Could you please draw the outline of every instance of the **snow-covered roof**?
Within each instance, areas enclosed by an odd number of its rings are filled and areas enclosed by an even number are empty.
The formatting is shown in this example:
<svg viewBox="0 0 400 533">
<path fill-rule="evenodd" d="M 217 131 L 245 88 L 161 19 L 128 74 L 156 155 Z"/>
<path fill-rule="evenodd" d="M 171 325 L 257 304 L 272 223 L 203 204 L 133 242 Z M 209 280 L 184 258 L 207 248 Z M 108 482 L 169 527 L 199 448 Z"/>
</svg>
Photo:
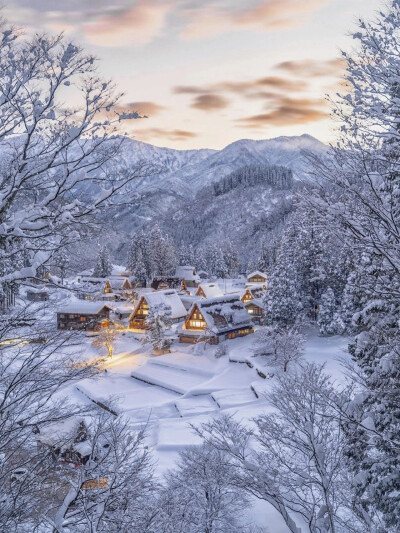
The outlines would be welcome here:
<svg viewBox="0 0 400 533">
<path fill-rule="evenodd" d="M 244 304 L 245 306 L 246 307 L 250 305 L 254 305 L 260 307 L 262 310 L 264 306 L 263 301 L 261 298 L 255 298 L 251 300 L 250 300 Z"/>
<path fill-rule="evenodd" d="M 33 293 L 37 294 L 48 293 L 48 291 L 47 287 L 36 288 L 30 287 L 27 289 L 27 293 Z"/>
<path fill-rule="evenodd" d="M 183 295 L 181 296 L 180 297 L 182 302 L 186 309 L 187 310 L 188 310 L 192 307 L 193 303 L 199 301 L 200 297 L 191 295 Z"/>
<path fill-rule="evenodd" d="M 124 288 L 124 284 L 129 284 L 129 280 L 128 279 L 123 277 L 113 278 L 110 277 L 107 281 L 113 290 L 121 290 Z"/>
<path fill-rule="evenodd" d="M 108 279 L 109 278 L 100 277 L 86 276 L 84 275 L 80 277 L 82 283 L 87 283 L 98 284 L 105 283 Z"/>
<path fill-rule="evenodd" d="M 176 291 L 171 289 L 167 290 L 161 291 L 156 291 L 142 295 L 147 303 L 150 309 L 151 308 L 156 306 L 162 304 L 171 308 L 171 318 L 174 319 L 185 318 L 187 311 L 185 307 Z M 140 300 L 136 307 L 138 307 Z"/>
<path fill-rule="evenodd" d="M 252 327 L 251 319 L 247 311 L 238 295 L 226 295 L 221 297 L 201 300 L 196 304 L 198 307 L 208 327 L 213 331 L 217 333 L 221 333 L 239 328 Z"/>
<path fill-rule="evenodd" d="M 199 285 L 199 288 L 197 292 L 198 292 L 200 288 L 202 289 L 205 295 L 205 298 L 213 298 L 223 296 L 223 292 L 219 285 L 215 283 L 203 283 Z"/>
<path fill-rule="evenodd" d="M 112 311 L 112 307 L 105 303 L 100 301 L 95 301 L 77 300 L 68 304 L 64 307 L 59 309 L 57 312 L 59 313 L 82 314 L 98 314 L 104 307 Z"/>
<path fill-rule="evenodd" d="M 186 265 L 187 266 L 178 266 L 176 270 L 175 276 L 185 280 L 188 281 L 197 281 L 198 277 L 196 273 L 195 267 Z"/>
<path fill-rule="evenodd" d="M 66 445 L 75 439 L 81 424 L 85 424 L 85 419 L 82 417 L 76 416 L 72 416 L 62 421 L 52 423 L 40 428 L 40 432 L 36 437 L 37 440 L 48 445 Z"/>
<path fill-rule="evenodd" d="M 126 269 L 127 268 L 121 265 L 117 265 L 113 264 L 112 267 L 111 275 L 114 276 L 127 276 L 128 274 Z"/>
<path fill-rule="evenodd" d="M 253 272 L 252 272 L 247 275 L 247 279 L 248 279 L 255 276 L 261 276 L 267 279 L 267 274 L 264 272 L 262 272 L 257 270 Z"/>
</svg>

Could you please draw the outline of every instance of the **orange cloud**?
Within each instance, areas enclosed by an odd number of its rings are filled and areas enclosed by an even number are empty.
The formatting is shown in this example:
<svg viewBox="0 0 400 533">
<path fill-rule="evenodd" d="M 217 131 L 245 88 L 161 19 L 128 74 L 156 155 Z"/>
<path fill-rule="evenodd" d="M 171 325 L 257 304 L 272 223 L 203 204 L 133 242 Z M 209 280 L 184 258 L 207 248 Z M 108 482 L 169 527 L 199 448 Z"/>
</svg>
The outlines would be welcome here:
<svg viewBox="0 0 400 533">
<path fill-rule="evenodd" d="M 306 16 L 319 9 L 330 0 L 264 0 L 258 5 L 241 10 L 234 10 L 232 6 L 226 6 L 226 8 L 208 7 L 207 10 L 201 9 L 189 9 L 181 13 L 188 21 L 181 35 L 185 39 L 193 39 L 206 37 L 229 31 L 240 29 L 256 28 L 262 31 L 270 31 L 289 28 L 301 25 L 304 21 Z"/>
<path fill-rule="evenodd" d="M 210 111 L 222 109 L 228 107 L 228 100 L 225 98 L 216 94 L 201 94 L 196 97 L 191 105 L 191 107 L 201 110 L 206 111 Z"/>
<path fill-rule="evenodd" d="M 317 77 L 338 76 L 342 74 L 346 66 L 346 61 L 342 58 L 339 57 L 324 61 L 320 61 L 311 59 L 307 59 L 295 61 L 287 61 L 276 64 L 274 68 L 284 71 L 289 74 L 301 77 Z"/>
<path fill-rule="evenodd" d="M 149 42 L 160 33 L 165 24 L 166 17 L 173 5 L 168 2 L 157 2 L 153 0 L 139 0 L 132 8 L 124 8 L 111 10 L 109 14 L 105 14 L 96 20 L 87 23 L 83 25 L 83 30 L 86 37 L 91 43 L 102 46 L 122 46 L 126 44 L 135 43 L 145 44 Z"/>
<path fill-rule="evenodd" d="M 147 142 L 151 141 L 155 138 L 162 138 L 167 140 L 176 141 L 185 141 L 192 138 L 197 137 L 197 133 L 189 131 L 178 129 L 174 129 L 170 130 L 159 128 L 146 128 L 148 129 L 135 130 L 135 134 L 138 139 Z"/>
<path fill-rule="evenodd" d="M 327 104 L 324 100 L 300 99 L 294 99 L 284 96 L 282 97 L 276 97 L 276 101 L 272 105 L 272 110 L 260 114 L 242 118 L 235 121 L 242 127 L 253 129 L 259 129 L 269 125 L 276 126 L 288 126 L 299 125 L 324 119 L 328 116 Z"/>
</svg>

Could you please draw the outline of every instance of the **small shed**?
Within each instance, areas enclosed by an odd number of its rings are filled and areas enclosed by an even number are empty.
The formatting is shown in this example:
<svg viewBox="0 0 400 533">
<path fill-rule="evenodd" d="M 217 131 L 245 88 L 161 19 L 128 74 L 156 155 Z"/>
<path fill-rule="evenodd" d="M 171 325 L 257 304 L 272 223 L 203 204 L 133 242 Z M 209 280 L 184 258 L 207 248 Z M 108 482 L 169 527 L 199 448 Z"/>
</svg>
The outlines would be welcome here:
<svg viewBox="0 0 400 533">
<path fill-rule="evenodd" d="M 103 322 L 109 320 L 109 315 L 112 308 L 103 302 L 93 301 L 78 300 L 57 311 L 57 328 L 60 330 L 94 330 L 99 329 Z"/>
</svg>

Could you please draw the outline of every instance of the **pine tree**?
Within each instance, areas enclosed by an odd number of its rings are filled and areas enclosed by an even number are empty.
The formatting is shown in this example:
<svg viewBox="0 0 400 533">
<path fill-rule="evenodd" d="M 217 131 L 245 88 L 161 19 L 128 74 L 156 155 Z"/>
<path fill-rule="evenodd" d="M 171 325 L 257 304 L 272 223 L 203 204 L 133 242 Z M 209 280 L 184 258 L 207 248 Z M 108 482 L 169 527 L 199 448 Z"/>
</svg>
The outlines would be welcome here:
<svg viewBox="0 0 400 533">
<path fill-rule="evenodd" d="M 96 259 L 96 263 L 94 268 L 93 275 L 95 277 L 103 278 L 109 276 L 112 271 L 112 265 L 107 248 L 102 246 L 99 251 Z"/>
</svg>

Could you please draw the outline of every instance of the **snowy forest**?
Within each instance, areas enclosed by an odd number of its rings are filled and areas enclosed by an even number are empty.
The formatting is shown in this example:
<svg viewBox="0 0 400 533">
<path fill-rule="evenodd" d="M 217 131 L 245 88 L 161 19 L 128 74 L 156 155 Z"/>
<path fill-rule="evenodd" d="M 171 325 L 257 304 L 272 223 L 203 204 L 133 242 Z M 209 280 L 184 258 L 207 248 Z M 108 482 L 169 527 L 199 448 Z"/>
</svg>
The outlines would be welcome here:
<svg viewBox="0 0 400 533">
<path fill-rule="evenodd" d="M 0 533 L 397 533 L 400 519 L 400 1 L 391 0 L 375 20 L 358 22 L 353 53 L 342 53 L 347 66 L 343 88 L 330 102 L 337 140 L 324 150 L 302 150 L 306 174 L 297 180 L 289 166 L 246 163 L 185 198 L 130 227 L 124 214 L 149 199 L 135 187 L 145 179 L 150 191 L 154 165 L 145 159 L 133 163 L 125 156 L 124 125 L 143 118 L 135 109 L 121 109 L 119 89 L 101 76 L 98 61 L 63 35 L 28 36 L 6 21 L 1 22 L 0 87 Z M 85 324 L 101 313 L 108 318 L 92 331 L 72 327 L 72 319 Z M 264 317 L 259 324 L 246 311 L 246 289 Z M 147 321 L 145 334 L 131 327 L 144 317 Z M 221 337 L 221 319 L 232 325 L 225 337 Z M 181 340 L 193 326 L 193 346 Z M 152 286 L 154 280 L 168 290 Z"/>
</svg>

